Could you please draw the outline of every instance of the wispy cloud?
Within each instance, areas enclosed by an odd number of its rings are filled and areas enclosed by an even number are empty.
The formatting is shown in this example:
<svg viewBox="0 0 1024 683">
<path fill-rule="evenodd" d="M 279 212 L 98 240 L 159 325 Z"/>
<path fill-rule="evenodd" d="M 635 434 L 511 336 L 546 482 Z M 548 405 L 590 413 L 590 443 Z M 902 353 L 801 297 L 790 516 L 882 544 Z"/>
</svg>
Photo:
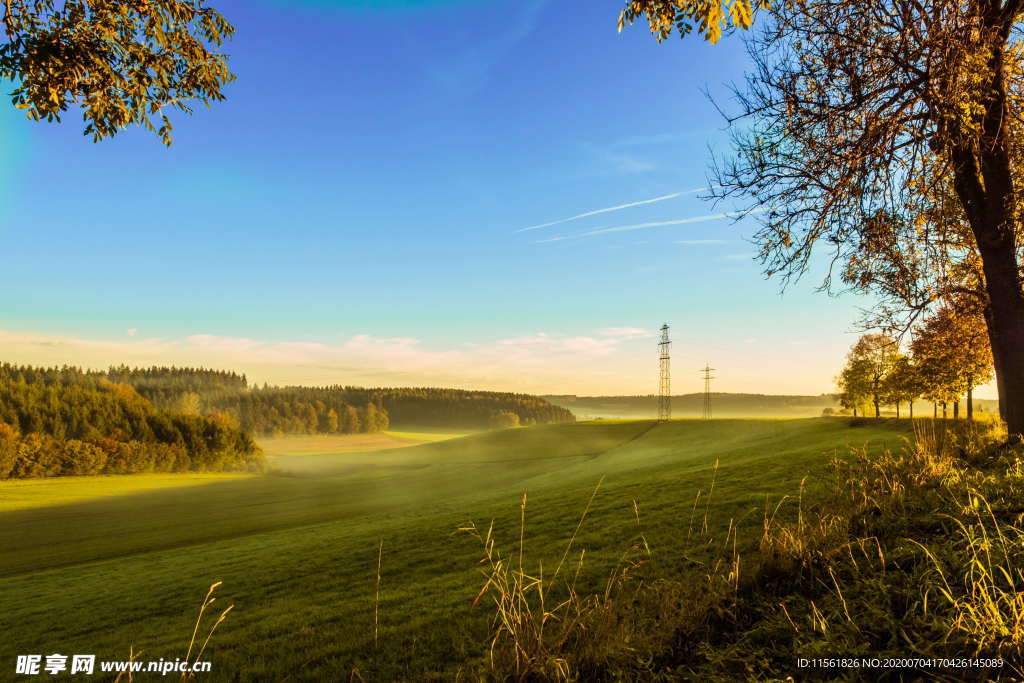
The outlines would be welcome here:
<svg viewBox="0 0 1024 683">
<path fill-rule="evenodd" d="M 515 232 L 524 232 L 557 225 L 587 217 L 667 200 L 686 195 L 697 193 L 710 188 L 702 187 L 678 192 L 643 200 L 613 206 L 589 211 L 566 218 L 527 227 L 518 230 Z"/>
<path fill-rule="evenodd" d="M 739 253 L 729 254 L 722 256 L 722 260 L 731 261 L 735 261 L 752 260 L 757 257 L 757 253 L 748 252 Z"/>
<path fill-rule="evenodd" d="M 668 226 L 697 223 L 730 218 L 736 218 L 751 213 L 757 213 L 769 209 L 763 208 L 745 212 L 736 211 L 672 220 L 640 223 L 602 228 L 572 235 L 554 237 L 549 239 L 534 241 L 538 243 L 554 242 L 569 239 L 577 239 L 605 234 Z"/>
<path fill-rule="evenodd" d="M 683 245 L 717 245 L 726 244 L 730 241 L 721 239 L 695 239 L 691 240 L 675 240 L 673 243 Z"/>
<path fill-rule="evenodd" d="M 652 331 L 641 328 L 627 327 L 611 327 L 599 331 L 598 334 L 603 337 L 608 337 L 618 339 L 628 340 L 652 337 L 656 334 Z"/>
</svg>

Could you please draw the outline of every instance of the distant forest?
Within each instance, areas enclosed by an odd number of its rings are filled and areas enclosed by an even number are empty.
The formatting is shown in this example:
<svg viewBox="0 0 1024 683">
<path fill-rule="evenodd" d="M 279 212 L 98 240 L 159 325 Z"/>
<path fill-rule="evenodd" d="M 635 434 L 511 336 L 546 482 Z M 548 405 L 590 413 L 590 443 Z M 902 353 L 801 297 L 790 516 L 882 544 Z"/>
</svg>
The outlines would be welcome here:
<svg viewBox="0 0 1024 683">
<path fill-rule="evenodd" d="M 804 395 L 773 395 L 711 392 L 712 417 L 727 418 L 754 417 L 813 417 L 825 414 L 841 414 L 843 410 L 836 394 Z M 578 419 L 615 418 L 630 419 L 653 418 L 657 415 L 657 395 L 619 396 L 547 395 L 542 397 L 551 403 L 571 410 Z M 699 393 L 672 396 L 672 413 L 674 417 L 698 417 L 702 416 L 704 393 Z M 997 401 L 977 400 L 980 412 L 997 411 Z M 920 415 L 930 414 L 932 407 L 922 401 L 917 404 Z"/>
<path fill-rule="evenodd" d="M 534 395 L 436 388 L 365 388 L 337 385 L 318 387 L 288 386 L 250 386 L 245 376 L 230 372 L 198 369 L 157 367 L 142 369 L 119 367 L 103 373 L 109 380 L 129 385 L 160 409 L 191 414 L 223 413 L 232 417 L 242 429 L 260 435 L 307 433 L 347 433 L 380 431 L 389 428 L 446 428 L 467 429 L 570 422 L 574 420 L 573 413 Z"/>
<path fill-rule="evenodd" d="M 156 471 L 202 471 L 261 470 L 264 457 L 251 435 L 367 433 L 381 431 L 393 425 L 408 428 L 478 429 L 574 421 L 573 413 L 537 397 L 521 394 L 431 388 L 283 387 L 250 387 L 245 376 L 228 371 L 166 367 L 142 368 L 114 367 L 107 371 L 88 371 L 73 367 L 45 368 L 0 364 L 0 478 Z"/>
</svg>

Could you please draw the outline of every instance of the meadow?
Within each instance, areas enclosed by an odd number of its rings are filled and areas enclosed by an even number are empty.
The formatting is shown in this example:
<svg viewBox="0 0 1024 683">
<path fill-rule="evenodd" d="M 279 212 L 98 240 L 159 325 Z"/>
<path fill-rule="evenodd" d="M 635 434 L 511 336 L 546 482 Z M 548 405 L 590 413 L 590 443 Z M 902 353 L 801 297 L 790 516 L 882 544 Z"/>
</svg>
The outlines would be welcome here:
<svg viewBox="0 0 1024 683">
<path fill-rule="evenodd" d="M 486 670 L 486 644 L 492 612 L 471 603 L 482 585 L 480 542 L 456 530 L 471 520 L 483 529 L 493 520 L 498 544 L 518 551 L 522 496 L 526 494 L 523 552 L 530 566 L 556 566 L 591 497 L 587 516 L 573 540 L 573 554 L 587 550 L 579 579 L 581 589 L 599 588 L 626 548 L 641 534 L 651 549 L 652 571 L 671 575 L 684 570 L 693 557 L 692 531 L 707 525 L 711 534 L 735 522 L 741 544 L 753 543 L 766 515 L 784 495 L 813 497 L 830 457 L 864 445 L 873 452 L 901 448 L 908 422 L 853 423 L 841 418 L 793 420 L 608 421 L 501 430 L 465 436 L 399 433 L 345 437 L 294 437 L 262 442 L 274 469 L 268 475 L 128 475 L 0 482 L 0 632 L 5 633 L 2 661 L 12 662 L 18 653 L 95 653 L 100 659 L 128 658 L 129 647 L 152 659 L 183 657 L 201 600 L 211 582 L 221 581 L 218 606 L 235 605 L 213 638 L 208 655 L 214 670 L 202 680 L 377 680 L 474 677 Z"/>
</svg>

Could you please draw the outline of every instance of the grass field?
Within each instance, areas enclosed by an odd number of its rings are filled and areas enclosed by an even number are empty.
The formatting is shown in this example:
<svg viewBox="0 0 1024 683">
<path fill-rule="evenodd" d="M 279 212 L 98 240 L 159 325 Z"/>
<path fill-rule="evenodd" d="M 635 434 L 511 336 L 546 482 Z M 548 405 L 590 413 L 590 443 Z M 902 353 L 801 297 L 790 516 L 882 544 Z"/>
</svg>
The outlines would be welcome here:
<svg viewBox="0 0 1024 683">
<path fill-rule="evenodd" d="M 358 452 L 367 452 L 412 446 L 464 436 L 466 433 L 418 431 L 386 431 L 377 433 L 336 435 L 292 435 L 258 439 L 257 442 L 267 455 L 273 457 L 300 455 L 316 455 Z"/>
<path fill-rule="evenodd" d="M 796 492 L 805 475 L 811 492 L 829 455 L 846 452 L 847 445 L 897 448 L 906 426 L 888 421 L 857 427 L 838 419 L 582 423 L 488 432 L 397 449 L 355 453 L 299 439 L 279 443 L 274 475 L 143 475 L 0 483 L 0 633 L 5 633 L 0 661 L 12 663 L 16 654 L 94 653 L 101 659 L 127 658 L 130 645 L 152 659 L 183 657 L 200 600 L 210 582 L 222 581 L 221 602 L 236 606 L 211 643 L 212 673 L 202 680 L 347 680 L 353 670 L 368 680 L 419 679 L 429 670 L 448 677 L 482 662 L 488 614 L 469 606 L 480 585 L 480 545 L 455 529 L 469 519 L 485 525 L 494 518 L 499 541 L 510 550 L 518 537 L 520 497 L 528 493 L 525 551 L 530 562 L 555 565 L 597 483 L 604 478 L 576 542 L 588 552 L 582 581 L 596 584 L 638 531 L 633 502 L 659 571 L 671 572 L 686 551 L 686 530 L 698 489 L 705 492 L 695 516 L 719 527 L 739 519 L 742 530 L 760 526 L 765 505 Z M 374 599 L 379 544 L 383 541 L 378 648 L 373 647 Z"/>
</svg>

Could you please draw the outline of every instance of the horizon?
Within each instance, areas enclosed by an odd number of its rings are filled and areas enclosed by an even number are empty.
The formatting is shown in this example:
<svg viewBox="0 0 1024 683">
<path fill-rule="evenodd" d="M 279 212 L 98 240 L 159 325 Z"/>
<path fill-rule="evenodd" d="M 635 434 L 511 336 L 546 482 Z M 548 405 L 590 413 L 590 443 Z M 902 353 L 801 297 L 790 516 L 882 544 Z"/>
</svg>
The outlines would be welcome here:
<svg viewBox="0 0 1024 683">
<path fill-rule="evenodd" d="M 31 123 L 10 107 L 0 117 L 0 139 L 5 145 L 2 224 L 11 262 L 0 282 L 14 296 L 0 319 L 0 359 L 36 365 L 200 365 L 240 371 L 260 383 L 462 387 L 538 394 L 643 395 L 658 387 L 654 331 L 666 320 L 672 328 L 674 384 L 699 386 L 698 368 L 708 361 L 720 370 L 716 386 L 727 392 L 815 395 L 828 392 L 856 335 L 857 309 L 872 305 L 867 297 L 817 293 L 827 259 L 816 258 L 807 277 L 780 294 L 778 281 L 764 279 L 750 241 L 757 217 L 735 218 L 736 206 L 706 203 L 708 152 L 727 149 L 722 119 L 700 89 L 728 102 L 725 82 L 741 79 L 747 60 L 741 42 L 653 41 L 642 30 L 615 33 L 616 4 L 569 8 L 547 0 L 522 3 L 398 2 L 374 9 L 361 2 L 218 2 L 239 32 L 226 48 L 238 80 L 226 87 L 227 101 L 175 120 L 175 145 L 167 151 L 152 134 L 132 129 L 97 145 L 80 134 L 71 112 L 65 125 Z M 571 44 L 563 39 L 569 22 L 577 29 Z M 117 201 L 101 200 L 113 187 Z"/>
</svg>

